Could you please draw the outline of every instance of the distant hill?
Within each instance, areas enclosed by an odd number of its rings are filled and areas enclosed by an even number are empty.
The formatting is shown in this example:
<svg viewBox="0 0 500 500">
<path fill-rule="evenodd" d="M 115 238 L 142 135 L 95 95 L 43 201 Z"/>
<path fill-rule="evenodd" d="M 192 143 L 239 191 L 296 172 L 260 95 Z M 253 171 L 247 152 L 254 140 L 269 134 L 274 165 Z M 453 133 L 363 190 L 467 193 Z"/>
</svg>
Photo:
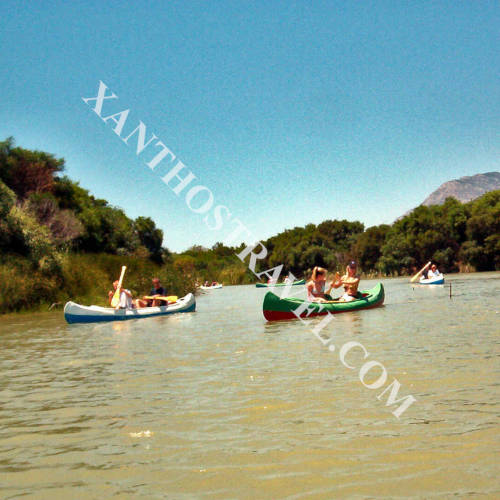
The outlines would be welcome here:
<svg viewBox="0 0 500 500">
<path fill-rule="evenodd" d="M 453 197 L 463 203 L 468 202 L 482 195 L 487 192 L 500 189 L 500 172 L 488 172 L 490 173 L 479 174 L 472 176 L 467 176 L 457 179 L 449 181 L 444 183 L 426 198 L 422 204 L 427 206 L 434 205 L 442 205 L 447 197 Z"/>
</svg>

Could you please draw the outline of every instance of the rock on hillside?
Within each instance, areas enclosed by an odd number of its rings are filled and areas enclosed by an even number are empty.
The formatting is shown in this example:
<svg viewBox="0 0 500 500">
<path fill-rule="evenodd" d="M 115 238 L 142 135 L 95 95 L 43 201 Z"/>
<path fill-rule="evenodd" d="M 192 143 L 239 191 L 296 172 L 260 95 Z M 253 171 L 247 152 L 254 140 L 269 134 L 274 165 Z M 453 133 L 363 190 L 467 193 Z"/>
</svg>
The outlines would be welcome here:
<svg viewBox="0 0 500 500">
<path fill-rule="evenodd" d="M 500 189 L 500 172 L 488 172 L 490 173 L 479 174 L 472 176 L 466 176 L 459 179 L 452 180 L 444 183 L 436 190 L 427 197 L 422 204 L 427 206 L 432 205 L 439 205 L 443 203 L 447 197 L 453 197 L 461 202 L 468 202 L 482 195 L 487 192 Z"/>
</svg>

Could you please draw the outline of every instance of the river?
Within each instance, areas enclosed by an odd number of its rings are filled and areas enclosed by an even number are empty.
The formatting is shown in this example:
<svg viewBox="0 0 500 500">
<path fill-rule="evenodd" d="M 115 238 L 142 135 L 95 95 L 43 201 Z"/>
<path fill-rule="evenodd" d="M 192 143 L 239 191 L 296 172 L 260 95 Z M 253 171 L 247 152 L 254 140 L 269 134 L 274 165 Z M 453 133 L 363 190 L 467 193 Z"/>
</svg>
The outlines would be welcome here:
<svg viewBox="0 0 500 500">
<path fill-rule="evenodd" d="M 328 350 L 310 331 L 321 319 L 267 323 L 262 316 L 262 301 L 266 290 L 249 286 L 227 287 L 197 296 L 197 313 L 105 324 L 66 325 L 61 312 L 0 316 L 0 498 L 80 499 L 127 498 L 223 499 L 232 498 L 286 499 L 471 497 L 499 499 L 499 390 L 500 272 L 447 276 L 446 286 L 426 287 L 410 285 L 407 279 L 383 279 L 386 292 L 385 307 L 337 315 L 321 334 L 331 338 L 336 350 Z M 398 405 L 386 406 L 388 393 L 377 399 L 383 389 L 368 389 L 359 380 L 359 368 L 368 360 L 380 361 L 387 370 L 389 384 L 395 377 L 401 384 L 398 397 L 412 395 L 417 399 L 398 419 L 392 413 Z M 353 349 L 345 359 L 357 368 L 351 371 L 338 359 L 341 346 L 353 340 L 362 344 L 371 355 L 363 361 L 361 349 Z M 375 368 L 364 382 L 371 383 L 379 374 Z M 360 288 L 368 288 L 376 282 L 365 280 Z"/>
</svg>

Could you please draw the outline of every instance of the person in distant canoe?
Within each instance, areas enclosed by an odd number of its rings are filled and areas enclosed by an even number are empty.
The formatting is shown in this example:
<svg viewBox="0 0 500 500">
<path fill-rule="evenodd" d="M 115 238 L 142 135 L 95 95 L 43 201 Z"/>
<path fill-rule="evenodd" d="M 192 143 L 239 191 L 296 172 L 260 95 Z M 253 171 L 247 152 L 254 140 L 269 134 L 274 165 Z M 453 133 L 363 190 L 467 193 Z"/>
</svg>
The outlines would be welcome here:
<svg viewBox="0 0 500 500">
<path fill-rule="evenodd" d="M 330 300 L 330 298 L 326 296 L 328 295 L 333 287 L 334 282 L 331 283 L 327 292 L 325 292 L 326 286 L 326 278 L 327 272 L 325 269 L 318 266 L 315 266 L 312 272 L 311 279 L 307 282 L 306 287 L 308 300 L 311 302 L 324 302 Z"/>
<path fill-rule="evenodd" d="M 351 261 L 346 268 L 346 272 L 341 278 L 338 272 L 337 274 L 336 272 L 335 281 L 333 284 L 333 288 L 338 288 L 344 285 L 344 293 L 339 300 L 343 302 L 349 302 L 355 300 L 358 296 L 358 289 L 360 278 L 357 272 L 357 265 L 355 261 Z"/>
<path fill-rule="evenodd" d="M 121 288 L 120 295 L 120 299 L 118 304 L 114 309 L 131 309 L 135 307 L 131 292 L 125 288 Z M 110 305 L 112 300 L 119 283 L 117 279 L 113 284 L 114 291 L 109 291 L 108 294 Z"/>
<path fill-rule="evenodd" d="M 165 291 L 160 282 L 159 278 L 152 278 L 152 287 L 149 294 L 149 297 L 153 296 L 165 296 Z M 137 307 L 154 307 L 166 304 L 162 301 L 143 297 L 143 299 L 139 299 L 135 302 L 137 302 Z"/>
<path fill-rule="evenodd" d="M 429 279 L 440 276 L 441 274 L 437 268 L 436 264 L 432 264 L 429 271 L 427 273 L 427 279 Z"/>
</svg>

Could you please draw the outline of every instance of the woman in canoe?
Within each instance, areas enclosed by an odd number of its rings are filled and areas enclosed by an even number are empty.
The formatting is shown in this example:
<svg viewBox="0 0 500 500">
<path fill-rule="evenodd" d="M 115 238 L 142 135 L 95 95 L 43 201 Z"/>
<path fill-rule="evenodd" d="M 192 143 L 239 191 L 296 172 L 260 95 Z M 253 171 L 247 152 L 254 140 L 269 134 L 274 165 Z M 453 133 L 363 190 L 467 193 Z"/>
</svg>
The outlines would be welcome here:
<svg viewBox="0 0 500 500">
<path fill-rule="evenodd" d="M 315 266 L 312 273 L 311 278 L 307 283 L 306 286 L 308 300 L 311 302 L 324 302 L 332 299 L 326 295 L 330 293 L 333 286 L 334 286 L 334 282 L 330 283 L 330 285 L 327 292 L 325 294 L 326 282 L 326 276 L 327 272 L 325 269 L 318 266 Z"/>
<path fill-rule="evenodd" d="M 349 302 L 357 299 L 358 295 L 358 289 L 360 278 L 357 274 L 357 265 L 355 261 L 351 261 L 346 268 L 346 272 L 341 278 L 339 274 L 340 273 L 336 273 L 335 282 L 332 284 L 333 288 L 338 288 L 344 285 L 344 294 L 340 297 L 339 301 L 345 302 Z"/>
</svg>

